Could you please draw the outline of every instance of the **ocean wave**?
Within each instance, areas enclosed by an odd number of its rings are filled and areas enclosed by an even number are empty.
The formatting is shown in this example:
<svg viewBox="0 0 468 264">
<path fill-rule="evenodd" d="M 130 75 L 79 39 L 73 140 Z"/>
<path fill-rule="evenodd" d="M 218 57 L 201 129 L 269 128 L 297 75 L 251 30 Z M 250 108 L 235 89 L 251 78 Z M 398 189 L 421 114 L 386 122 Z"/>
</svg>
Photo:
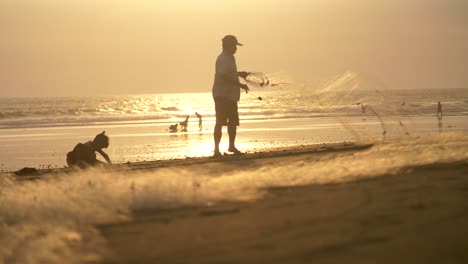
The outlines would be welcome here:
<svg viewBox="0 0 468 264">
<path fill-rule="evenodd" d="M 31 118 L 3 120 L 0 120 L 0 128 L 22 128 L 45 127 L 52 127 L 73 126 L 96 125 L 112 123 L 122 124 L 145 121 L 150 122 L 159 121 L 168 119 L 168 117 L 163 115 L 151 115 L 147 116 L 134 116 L 120 117 L 116 116 L 114 117 L 109 116 L 99 117 L 82 117 L 74 118 L 70 117 L 66 118 Z"/>
<path fill-rule="evenodd" d="M 172 123 L 177 119 L 182 119 L 186 117 L 186 113 L 174 114 L 143 115 L 141 114 L 127 115 L 123 116 L 119 115 L 110 115 L 94 116 L 90 115 L 84 116 L 79 113 L 75 113 L 63 116 L 48 116 L 39 114 L 32 116 L 18 115 L 4 118 L 0 112 L 0 128 L 23 128 L 46 127 L 78 126 L 112 124 L 147 123 L 152 123 L 156 121 L 159 123 Z M 409 110 L 396 112 L 390 112 L 381 114 L 377 111 L 376 113 L 370 112 L 363 114 L 360 109 L 346 110 L 336 110 L 331 112 L 316 110 L 301 109 L 291 110 L 267 110 L 249 111 L 245 112 L 240 109 L 240 116 L 242 120 L 254 120 L 310 118 L 325 117 L 339 117 L 343 118 L 350 117 L 372 117 L 376 116 L 397 118 L 400 117 L 433 116 L 437 113 L 433 110 L 429 111 L 413 111 Z M 468 110 L 459 108 L 452 111 L 447 109 L 443 112 L 445 116 L 468 116 Z M 204 114 L 204 119 L 210 119 L 214 118 L 214 113 Z"/>
<path fill-rule="evenodd" d="M 176 107 L 161 107 L 161 110 L 166 111 L 179 111 L 181 110 Z"/>
<path fill-rule="evenodd" d="M 65 126 L 125 122 L 133 122 L 157 120 L 171 122 L 187 115 L 194 116 L 195 111 L 200 113 L 205 117 L 214 118 L 214 104 L 210 93 L 202 94 L 184 94 L 132 96 L 119 96 L 76 98 L 4 98 L 0 99 L 0 127 L 20 127 Z M 371 94 L 367 91 L 357 91 L 342 98 L 339 92 L 327 94 L 303 94 L 298 91 L 262 91 L 263 100 L 259 101 L 256 97 L 242 97 L 239 103 L 239 110 L 242 119 L 297 118 L 308 118 L 320 116 L 369 116 L 373 113 L 363 113 L 360 103 L 365 103 L 379 116 L 411 116 L 424 115 L 431 116 L 436 114 L 437 104 L 437 92 L 427 91 L 395 91 L 387 96 Z M 465 100 L 461 100 L 468 92 L 462 89 L 454 91 L 449 97 L 444 92 L 443 109 L 444 115 L 467 115 L 468 108 Z M 319 101 L 316 96 L 323 96 Z"/>
</svg>

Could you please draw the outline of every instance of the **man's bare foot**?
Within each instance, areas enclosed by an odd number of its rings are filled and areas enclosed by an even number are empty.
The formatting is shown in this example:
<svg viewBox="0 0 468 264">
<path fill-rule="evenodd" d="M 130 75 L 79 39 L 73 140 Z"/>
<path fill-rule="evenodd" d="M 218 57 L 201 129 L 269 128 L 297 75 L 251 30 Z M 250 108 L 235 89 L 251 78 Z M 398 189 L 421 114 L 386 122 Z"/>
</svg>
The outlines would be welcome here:
<svg viewBox="0 0 468 264">
<path fill-rule="evenodd" d="M 214 158 L 221 158 L 223 155 L 218 151 L 214 151 L 213 159 Z"/>
<path fill-rule="evenodd" d="M 242 152 L 240 152 L 237 148 L 233 147 L 229 147 L 228 151 L 231 152 L 233 152 L 235 154 L 242 154 Z"/>
</svg>

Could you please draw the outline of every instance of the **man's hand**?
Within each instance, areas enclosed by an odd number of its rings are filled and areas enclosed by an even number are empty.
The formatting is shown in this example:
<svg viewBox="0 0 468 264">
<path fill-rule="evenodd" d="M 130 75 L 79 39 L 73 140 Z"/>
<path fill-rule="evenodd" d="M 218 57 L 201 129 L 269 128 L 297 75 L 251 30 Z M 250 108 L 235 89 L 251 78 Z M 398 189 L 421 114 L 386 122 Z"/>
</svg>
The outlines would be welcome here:
<svg viewBox="0 0 468 264">
<path fill-rule="evenodd" d="M 241 84 L 240 88 L 241 86 L 241 89 L 244 89 L 246 93 L 246 94 L 250 91 L 249 87 L 245 84 Z"/>
<path fill-rule="evenodd" d="M 251 73 L 243 71 L 242 72 L 238 72 L 238 76 L 244 79 Z"/>
</svg>

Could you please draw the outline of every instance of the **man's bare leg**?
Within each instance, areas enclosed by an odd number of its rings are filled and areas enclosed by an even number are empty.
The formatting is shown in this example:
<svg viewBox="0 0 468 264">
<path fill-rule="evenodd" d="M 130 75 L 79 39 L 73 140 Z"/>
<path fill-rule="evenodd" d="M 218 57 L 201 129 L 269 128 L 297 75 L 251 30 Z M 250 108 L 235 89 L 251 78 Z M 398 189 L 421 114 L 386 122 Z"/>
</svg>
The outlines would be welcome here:
<svg viewBox="0 0 468 264">
<path fill-rule="evenodd" d="M 220 156 L 221 154 L 219 150 L 219 145 L 221 140 L 222 134 L 222 126 L 217 124 L 216 123 L 214 130 L 214 144 L 215 142 L 214 156 Z"/>
<path fill-rule="evenodd" d="M 240 152 L 235 146 L 235 141 L 236 137 L 237 127 L 234 123 L 234 125 L 228 124 L 229 145 L 228 151 L 233 152 L 236 154 L 239 154 Z"/>
</svg>

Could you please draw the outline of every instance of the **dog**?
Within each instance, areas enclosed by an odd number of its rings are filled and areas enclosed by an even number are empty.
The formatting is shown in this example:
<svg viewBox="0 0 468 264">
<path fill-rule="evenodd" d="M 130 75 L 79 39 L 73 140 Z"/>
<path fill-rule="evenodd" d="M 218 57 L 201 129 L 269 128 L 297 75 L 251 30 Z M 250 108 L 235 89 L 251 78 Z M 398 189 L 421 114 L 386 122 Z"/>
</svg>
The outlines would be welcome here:
<svg viewBox="0 0 468 264">
<path fill-rule="evenodd" d="M 173 125 L 168 126 L 170 127 L 169 128 L 170 132 L 177 132 L 178 130 L 178 124 L 177 123 Z"/>
</svg>

